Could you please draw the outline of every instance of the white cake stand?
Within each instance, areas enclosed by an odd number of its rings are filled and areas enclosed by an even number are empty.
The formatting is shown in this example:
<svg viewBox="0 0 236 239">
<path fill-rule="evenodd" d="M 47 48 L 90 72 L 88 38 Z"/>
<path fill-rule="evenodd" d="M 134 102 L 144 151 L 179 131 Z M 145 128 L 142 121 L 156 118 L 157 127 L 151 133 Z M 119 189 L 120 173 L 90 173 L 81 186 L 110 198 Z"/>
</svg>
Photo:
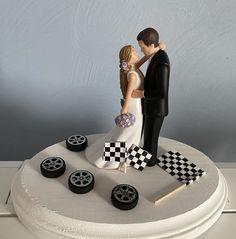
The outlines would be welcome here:
<svg viewBox="0 0 236 239">
<path fill-rule="evenodd" d="M 199 167 L 206 171 L 206 175 L 191 185 L 172 195 L 158 204 L 154 205 L 155 197 L 176 183 L 176 179 L 171 176 L 157 166 L 153 167 L 147 167 L 141 172 L 131 167 L 128 168 L 127 175 L 116 170 L 108 170 L 98 169 L 88 163 L 83 152 L 72 152 L 66 149 L 65 142 L 60 142 L 45 149 L 26 162 L 16 175 L 12 184 L 12 198 L 15 210 L 22 223 L 40 238 L 50 239 L 59 238 L 86 238 L 90 239 L 101 238 L 146 238 L 179 238 L 192 239 L 197 237 L 213 225 L 220 216 L 227 198 L 227 186 L 223 176 L 210 159 L 199 151 L 185 144 L 166 138 L 159 138 L 159 155 L 171 150 L 175 150 L 180 152 Z M 111 202 L 111 192 L 115 185 L 125 183 L 133 185 L 139 192 L 139 203 L 133 210 L 123 211 L 114 207 Z M 75 194 L 68 189 L 68 178 L 71 173 L 80 169 L 86 169 L 95 175 L 95 185 L 93 190 L 86 194 Z M 57 156 L 64 159 L 67 167 L 65 173 L 57 179 L 46 178 L 40 174 L 40 164 L 46 157 Z M 99 135 L 92 135 L 87 137 L 90 145 Z"/>
</svg>

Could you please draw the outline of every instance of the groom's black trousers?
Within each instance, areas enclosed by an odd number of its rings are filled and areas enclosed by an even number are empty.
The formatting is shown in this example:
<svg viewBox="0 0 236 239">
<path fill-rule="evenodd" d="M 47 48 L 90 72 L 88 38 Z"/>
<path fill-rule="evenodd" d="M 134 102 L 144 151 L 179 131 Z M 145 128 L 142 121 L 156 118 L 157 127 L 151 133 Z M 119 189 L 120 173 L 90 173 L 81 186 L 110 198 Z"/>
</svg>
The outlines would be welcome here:
<svg viewBox="0 0 236 239">
<path fill-rule="evenodd" d="M 147 151 L 151 154 L 152 154 L 152 157 L 148 162 L 147 166 L 154 166 L 157 162 L 157 158 L 158 140 L 160 131 L 163 123 L 164 117 L 149 116 L 145 115 L 143 117 L 143 126 L 142 131 L 144 135 L 143 138 L 144 142 L 143 149 Z"/>
</svg>

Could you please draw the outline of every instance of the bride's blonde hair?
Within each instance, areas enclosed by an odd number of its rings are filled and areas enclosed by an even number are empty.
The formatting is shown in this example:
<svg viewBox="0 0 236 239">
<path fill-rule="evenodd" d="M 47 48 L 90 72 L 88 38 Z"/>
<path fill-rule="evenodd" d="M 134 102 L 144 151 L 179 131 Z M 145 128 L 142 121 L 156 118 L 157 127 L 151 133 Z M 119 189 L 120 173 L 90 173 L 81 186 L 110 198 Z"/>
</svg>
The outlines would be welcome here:
<svg viewBox="0 0 236 239">
<path fill-rule="evenodd" d="M 131 66 L 127 63 L 130 61 L 131 57 L 131 55 L 134 50 L 133 46 L 129 45 L 122 47 L 119 53 L 120 65 L 120 87 L 123 97 L 124 98 L 125 98 L 126 92 L 128 87 L 127 74 Z M 122 65 L 125 65 L 126 63 L 127 67 L 122 67 Z"/>
</svg>

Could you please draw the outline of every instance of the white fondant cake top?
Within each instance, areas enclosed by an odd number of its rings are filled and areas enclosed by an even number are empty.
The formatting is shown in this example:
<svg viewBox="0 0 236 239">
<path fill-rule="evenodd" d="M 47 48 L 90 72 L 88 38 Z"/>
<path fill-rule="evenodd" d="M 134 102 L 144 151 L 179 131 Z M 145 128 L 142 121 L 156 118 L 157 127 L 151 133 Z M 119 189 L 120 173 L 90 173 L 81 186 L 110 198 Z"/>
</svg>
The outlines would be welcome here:
<svg viewBox="0 0 236 239">
<path fill-rule="evenodd" d="M 180 184 L 176 179 L 157 166 L 153 167 L 147 167 L 141 172 L 130 167 L 126 175 L 116 170 L 111 170 L 99 169 L 88 163 L 84 156 L 84 152 L 72 152 L 66 149 L 65 142 L 58 143 L 47 148 L 36 155 L 28 162 L 22 170 L 20 175 L 21 183 L 28 194 L 29 199 L 26 199 L 26 204 L 38 204 L 59 215 L 88 222 L 111 224 L 123 224 L 144 223 L 176 217 L 186 213 L 197 208 L 206 202 L 215 192 L 219 182 L 219 177 L 217 169 L 209 158 L 194 148 L 173 140 L 162 138 L 160 140 L 159 155 L 171 150 L 175 150 L 180 152 L 192 162 L 208 173 L 196 182 L 157 205 L 153 203 L 156 196 L 174 185 Z M 123 211 L 116 208 L 112 205 L 110 198 L 112 190 L 117 184 L 126 183 L 133 185 L 138 191 L 140 196 L 138 205 L 133 209 L 129 211 Z M 86 194 L 81 195 L 75 194 L 68 189 L 68 178 L 71 173 L 80 169 L 84 169 L 93 173 L 95 177 L 95 185 L 93 190 Z M 67 168 L 65 173 L 61 177 L 54 179 L 45 178 L 40 172 L 40 164 L 46 157 L 57 156 L 65 160 Z M 99 135 L 87 137 L 90 144 Z M 24 198 L 26 195 L 20 195 Z"/>
</svg>

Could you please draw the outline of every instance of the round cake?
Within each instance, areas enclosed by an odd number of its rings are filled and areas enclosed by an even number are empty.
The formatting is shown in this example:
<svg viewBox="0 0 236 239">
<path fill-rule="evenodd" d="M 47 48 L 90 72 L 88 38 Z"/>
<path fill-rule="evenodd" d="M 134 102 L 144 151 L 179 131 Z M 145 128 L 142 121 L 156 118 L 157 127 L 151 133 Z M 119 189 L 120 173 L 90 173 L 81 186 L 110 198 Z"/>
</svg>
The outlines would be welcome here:
<svg viewBox="0 0 236 239">
<path fill-rule="evenodd" d="M 98 169 L 86 160 L 84 151 L 74 152 L 67 149 L 65 141 L 53 145 L 40 152 L 30 160 L 26 160 L 24 164 L 14 177 L 11 188 L 13 204 L 18 217 L 23 224 L 41 239 L 76 238 L 86 238 L 90 239 L 101 238 L 145 238 L 182 238 L 189 239 L 196 238 L 214 224 L 221 214 L 227 198 L 227 186 L 223 176 L 212 161 L 201 152 L 185 144 L 166 138 L 160 138 L 158 155 L 164 154 L 170 150 L 178 151 L 193 163 L 206 172 L 206 174 L 190 185 L 173 194 L 156 204 L 154 203 L 157 197 L 180 183 L 172 176 L 158 166 L 146 167 L 141 171 L 129 166 L 126 173 L 116 170 Z M 128 184 L 137 189 L 139 196 L 138 204 L 132 210 L 121 210 L 113 206 L 111 199 L 112 188 L 120 184 Z M 94 185 L 88 193 L 78 194 L 71 191 L 68 185 L 68 179 L 76 170 L 85 170 L 94 176 Z M 57 157 L 63 159 L 67 165 L 65 171 L 61 176 L 54 178 L 49 178 L 42 175 L 40 168 L 41 163 L 46 159 L 51 157 Z M 89 135 L 88 140 L 88 145 L 94 142 L 100 135 Z"/>
</svg>

